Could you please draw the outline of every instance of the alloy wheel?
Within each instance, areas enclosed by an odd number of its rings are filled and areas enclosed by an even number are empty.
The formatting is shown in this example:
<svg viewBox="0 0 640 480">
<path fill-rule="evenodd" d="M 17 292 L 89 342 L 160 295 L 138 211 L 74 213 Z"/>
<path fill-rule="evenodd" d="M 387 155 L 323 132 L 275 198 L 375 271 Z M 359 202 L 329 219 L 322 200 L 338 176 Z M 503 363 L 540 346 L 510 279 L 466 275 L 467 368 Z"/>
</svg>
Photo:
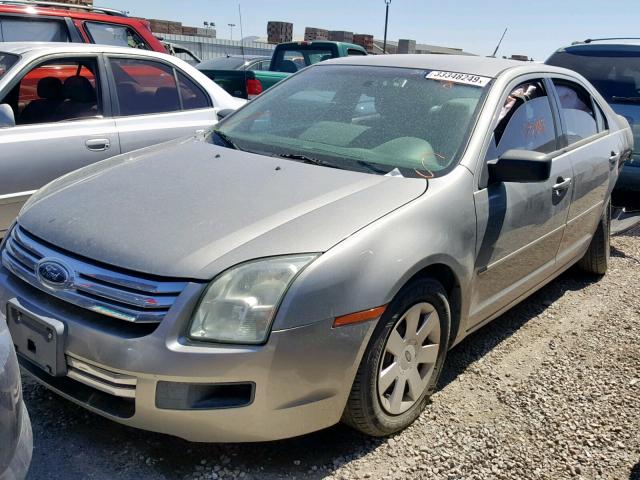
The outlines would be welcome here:
<svg viewBox="0 0 640 480">
<path fill-rule="evenodd" d="M 377 386 L 378 394 L 381 405 L 386 412 L 392 415 L 399 415 L 407 411 L 420 399 L 431 379 L 438 356 L 440 345 L 440 323 L 437 311 L 430 303 L 423 302 L 414 305 L 408 309 L 394 326 L 386 342 L 382 355 L 377 380 Z"/>
</svg>

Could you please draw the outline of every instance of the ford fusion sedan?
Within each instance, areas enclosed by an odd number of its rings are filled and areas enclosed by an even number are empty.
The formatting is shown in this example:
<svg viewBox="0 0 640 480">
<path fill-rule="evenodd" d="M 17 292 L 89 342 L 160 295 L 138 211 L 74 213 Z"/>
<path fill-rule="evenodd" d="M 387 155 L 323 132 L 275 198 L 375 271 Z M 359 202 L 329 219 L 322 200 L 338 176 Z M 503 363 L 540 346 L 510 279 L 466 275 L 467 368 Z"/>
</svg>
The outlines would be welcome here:
<svg viewBox="0 0 640 480">
<path fill-rule="evenodd" d="M 232 97 L 196 69 L 176 58 L 165 54 L 128 48 L 64 43 L 1 43 L 0 48 L 0 238 L 28 197 L 41 186 L 64 174 L 106 158 L 209 128 L 216 122 L 218 110 L 239 108 L 246 101 Z"/>
<path fill-rule="evenodd" d="M 609 258 L 609 198 L 622 164 L 633 149 L 630 127 L 582 76 L 560 68 L 476 57 L 400 55 L 348 58 L 323 62 L 301 71 L 227 117 L 204 137 L 177 141 L 108 160 L 55 180 L 30 198 L 4 242 L 0 275 L 0 317 L 9 323 L 23 368 L 59 395 L 120 423 L 198 441 L 263 441 L 301 435 L 342 421 L 375 437 L 390 434 L 410 425 L 420 414 L 438 382 L 449 349 L 576 263 L 591 274 L 605 274 Z"/>
</svg>

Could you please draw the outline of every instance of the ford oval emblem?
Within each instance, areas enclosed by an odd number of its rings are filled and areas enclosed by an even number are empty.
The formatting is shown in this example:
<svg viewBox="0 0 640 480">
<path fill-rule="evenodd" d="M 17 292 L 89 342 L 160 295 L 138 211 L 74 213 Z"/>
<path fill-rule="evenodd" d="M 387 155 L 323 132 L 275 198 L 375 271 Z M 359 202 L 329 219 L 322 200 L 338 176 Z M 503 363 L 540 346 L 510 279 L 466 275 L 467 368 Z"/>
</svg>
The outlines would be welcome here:
<svg viewBox="0 0 640 480">
<path fill-rule="evenodd" d="M 70 270 L 62 263 L 56 260 L 44 258 L 36 266 L 36 272 L 39 282 L 47 287 L 54 289 L 63 289 L 69 287 L 73 282 L 73 277 Z"/>
</svg>

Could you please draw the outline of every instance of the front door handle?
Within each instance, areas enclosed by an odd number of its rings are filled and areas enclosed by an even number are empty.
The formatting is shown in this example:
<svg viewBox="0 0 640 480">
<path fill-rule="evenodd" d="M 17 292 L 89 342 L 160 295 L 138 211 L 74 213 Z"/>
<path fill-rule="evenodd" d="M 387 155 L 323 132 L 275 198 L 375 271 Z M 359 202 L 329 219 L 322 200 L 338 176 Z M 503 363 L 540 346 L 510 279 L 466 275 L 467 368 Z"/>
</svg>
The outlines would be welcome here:
<svg viewBox="0 0 640 480">
<path fill-rule="evenodd" d="M 88 150 L 96 152 L 100 152 L 108 150 L 110 147 L 110 139 L 91 139 L 84 142 Z"/>
<path fill-rule="evenodd" d="M 553 191 L 556 193 L 560 193 L 568 189 L 572 183 L 572 179 L 568 178 L 564 179 L 563 177 L 559 177 L 557 180 L 558 184 L 557 182 L 553 187 Z"/>
</svg>

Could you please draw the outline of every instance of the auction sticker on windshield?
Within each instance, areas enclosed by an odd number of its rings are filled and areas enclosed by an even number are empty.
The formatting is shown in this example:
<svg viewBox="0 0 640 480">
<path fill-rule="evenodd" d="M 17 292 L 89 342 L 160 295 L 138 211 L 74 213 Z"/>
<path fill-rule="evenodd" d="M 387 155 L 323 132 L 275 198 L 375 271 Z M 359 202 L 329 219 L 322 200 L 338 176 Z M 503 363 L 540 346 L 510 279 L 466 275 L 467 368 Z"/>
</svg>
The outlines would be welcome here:
<svg viewBox="0 0 640 480">
<path fill-rule="evenodd" d="M 477 75 L 443 71 L 432 71 L 426 75 L 426 78 L 440 81 L 484 87 L 491 81 L 491 78 Z"/>
</svg>

